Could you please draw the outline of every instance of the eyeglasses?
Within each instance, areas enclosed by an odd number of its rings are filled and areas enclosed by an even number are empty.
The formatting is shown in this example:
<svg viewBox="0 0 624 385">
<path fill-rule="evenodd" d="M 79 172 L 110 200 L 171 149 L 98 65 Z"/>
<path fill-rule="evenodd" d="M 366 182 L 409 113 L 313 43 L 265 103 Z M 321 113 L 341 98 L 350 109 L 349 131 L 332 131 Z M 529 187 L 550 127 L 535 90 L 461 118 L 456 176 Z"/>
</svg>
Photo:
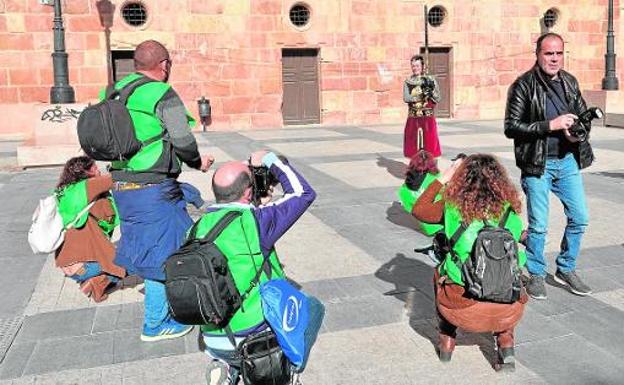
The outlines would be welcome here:
<svg viewBox="0 0 624 385">
<path fill-rule="evenodd" d="M 166 58 L 166 59 L 161 60 L 161 64 L 162 62 L 166 62 L 167 67 L 171 67 L 173 62 L 172 61 L 170 58 Z"/>
</svg>

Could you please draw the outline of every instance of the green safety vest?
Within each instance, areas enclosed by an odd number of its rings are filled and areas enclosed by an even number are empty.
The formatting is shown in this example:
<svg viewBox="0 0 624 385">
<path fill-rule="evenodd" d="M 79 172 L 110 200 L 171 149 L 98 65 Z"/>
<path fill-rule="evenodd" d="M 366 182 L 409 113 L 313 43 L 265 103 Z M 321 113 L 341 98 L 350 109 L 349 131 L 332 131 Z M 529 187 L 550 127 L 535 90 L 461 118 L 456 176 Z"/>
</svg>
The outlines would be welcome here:
<svg viewBox="0 0 624 385">
<path fill-rule="evenodd" d="M 63 221 L 65 227 L 75 220 L 77 216 L 89 203 L 87 199 L 87 179 L 68 185 L 56 192 L 59 212 Z M 116 205 L 111 197 L 108 198 L 115 213 L 114 219 L 110 222 L 105 220 L 99 220 L 98 225 L 108 236 L 119 223 L 119 217 Z M 75 223 L 74 228 L 82 228 L 88 219 L 89 213 L 87 210 Z"/>
<path fill-rule="evenodd" d="M 81 181 L 67 185 L 62 189 L 56 193 L 58 205 L 58 209 L 65 227 L 75 220 L 78 214 L 88 205 L 86 179 Z M 80 228 L 84 226 L 88 218 L 88 212 L 85 212 L 77 221 L 74 226 L 74 228 Z"/>
<path fill-rule="evenodd" d="M 470 256 L 479 231 L 485 226 L 482 220 L 474 220 L 467 228 L 457 241 L 453 248 L 458 257 L 461 264 Z M 444 212 L 444 230 L 448 239 L 451 239 L 457 229 L 461 226 L 462 218 L 460 213 L 457 207 L 446 202 Z M 454 283 L 464 286 L 461 271 L 461 265 L 457 264 L 448 252 L 444 260 L 439 266 L 440 275 L 447 275 Z M 516 241 L 519 241 L 523 228 L 523 224 L 519 215 L 512 210 L 504 227 L 509 230 Z M 519 267 L 523 267 L 526 262 L 526 255 L 524 250 L 519 250 L 518 261 Z M 491 226 L 498 226 L 499 218 L 495 218 L 487 221 Z M 503 209 L 504 212 L 510 204 L 506 204 Z"/>
<path fill-rule="evenodd" d="M 412 190 L 404 183 L 400 188 L 397 193 L 404 209 L 411 215 L 414 204 L 432 182 L 439 178 L 440 173 L 436 174 L 427 173 L 420 187 L 416 190 Z M 433 224 L 419 221 L 419 229 L 424 235 L 431 236 L 439 231 L 444 227 L 440 224 Z M 440 193 L 435 196 L 434 203 L 443 198 Z"/>
<path fill-rule="evenodd" d="M 156 105 L 168 91 L 171 87 L 169 84 L 157 81 L 152 81 L 137 88 L 128 99 L 127 105 L 134 127 L 136 136 L 139 141 L 144 142 L 163 135 L 164 131 L 161 122 L 156 113 Z M 128 161 L 112 161 L 113 169 L 137 172 L 147 171 L 154 166 L 163 155 L 165 143 L 162 137 L 145 146 Z M 144 76 L 137 73 L 132 73 L 116 83 L 114 87 L 118 90 L 133 81 Z M 191 129 L 195 124 L 195 120 L 187 110 L 187 121 Z M 105 89 L 100 92 L 100 100 L 104 99 L 105 95 Z"/>
<path fill-rule="evenodd" d="M 244 293 L 250 286 L 251 282 L 256 274 L 262 267 L 263 259 L 256 220 L 251 209 L 244 207 L 225 207 L 218 210 L 204 214 L 201 218 L 197 229 L 196 238 L 202 238 L 212 229 L 221 218 L 229 212 L 235 210 L 241 211 L 242 215 L 236 219 L 216 238 L 215 243 L 226 257 L 228 261 L 228 266 L 232 275 L 239 293 Z M 264 318 L 258 284 L 256 285 L 244 300 L 241 306 L 229 322 L 229 326 L 234 333 L 251 328 L 263 322 Z M 280 262 L 273 248 L 269 256 L 272 278 L 283 278 L 284 274 Z M 205 325 L 200 329 L 211 334 L 225 334 L 224 330 Z M 263 271 L 260 276 L 260 283 L 270 280 Z"/>
</svg>

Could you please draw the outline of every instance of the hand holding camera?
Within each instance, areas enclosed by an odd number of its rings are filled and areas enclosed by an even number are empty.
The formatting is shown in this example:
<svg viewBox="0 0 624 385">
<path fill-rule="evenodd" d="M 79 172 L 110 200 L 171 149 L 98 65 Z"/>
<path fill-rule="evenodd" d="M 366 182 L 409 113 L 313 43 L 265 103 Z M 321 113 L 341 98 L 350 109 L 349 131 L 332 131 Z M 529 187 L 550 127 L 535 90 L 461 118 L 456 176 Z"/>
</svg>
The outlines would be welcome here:
<svg viewBox="0 0 624 385">
<path fill-rule="evenodd" d="M 601 109 L 597 107 L 592 107 L 577 116 L 573 114 L 567 114 L 561 115 L 549 122 L 550 131 L 563 130 L 569 140 L 574 142 L 583 141 L 587 139 L 591 126 L 591 122 L 595 119 L 601 119 L 604 115 Z"/>
<path fill-rule="evenodd" d="M 577 120 L 574 123 L 568 130 L 570 136 L 578 141 L 585 141 L 588 137 L 591 126 L 591 122 L 595 119 L 600 119 L 604 116 L 603 112 L 600 108 L 596 107 L 591 107 L 579 115 Z"/>
<path fill-rule="evenodd" d="M 253 203 L 256 205 L 267 203 L 270 199 L 273 192 L 273 188 L 279 182 L 266 166 L 262 162 L 263 157 L 269 152 L 261 149 L 261 151 L 257 151 L 251 154 L 249 160 L 249 167 L 252 178 L 252 183 Z"/>
</svg>

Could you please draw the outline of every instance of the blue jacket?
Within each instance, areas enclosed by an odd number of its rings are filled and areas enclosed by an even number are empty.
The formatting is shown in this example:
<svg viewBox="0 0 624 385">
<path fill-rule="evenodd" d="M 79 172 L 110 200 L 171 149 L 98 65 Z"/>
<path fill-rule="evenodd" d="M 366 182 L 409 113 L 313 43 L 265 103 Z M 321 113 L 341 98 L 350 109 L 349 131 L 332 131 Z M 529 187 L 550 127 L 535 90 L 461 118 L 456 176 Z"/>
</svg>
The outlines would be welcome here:
<svg viewBox="0 0 624 385">
<path fill-rule="evenodd" d="M 199 204 L 203 203 L 196 188 L 187 184 L 181 184 L 173 179 L 167 179 L 162 182 L 149 187 L 135 190 L 113 191 L 113 195 L 118 207 L 121 223 L 121 230 L 122 236 L 117 246 L 115 264 L 125 267 L 129 274 L 135 274 L 148 279 L 161 281 L 165 279 L 163 265 L 167 258 L 181 246 L 185 240 L 187 230 L 192 226 L 193 222 L 186 210 L 187 203 Z"/>
</svg>

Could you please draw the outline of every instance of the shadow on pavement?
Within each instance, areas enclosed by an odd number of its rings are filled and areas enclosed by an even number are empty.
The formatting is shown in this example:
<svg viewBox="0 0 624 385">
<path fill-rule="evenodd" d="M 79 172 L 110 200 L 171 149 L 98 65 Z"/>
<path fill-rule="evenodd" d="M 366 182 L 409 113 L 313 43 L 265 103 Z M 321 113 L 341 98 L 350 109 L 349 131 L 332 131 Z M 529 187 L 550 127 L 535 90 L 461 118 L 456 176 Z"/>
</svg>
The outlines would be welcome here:
<svg viewBox="0 0 624 385">
<path fill-rule="evenodd" d="M 386 168 L 387 172 L 393 176 L 399 179 L 405 179 L 405 175 L 407 167 L 407 165 L 402 162 L 396 161 L 378 154 L 377 155 L 377 164 L 379 167 Z"/>
<path fill-rule="evenodd" d="M 437 322 L 438 322 L 433 289 L 433 280 L 434 268 L 418 259 L 406 257 L 403 253 L 397 253 L 392 260 L 382 265 L 375 273 L 375 277 L 395 285 L 395 289 L 383 294 L 390 295 L 404 302 L 409 318 L 410 327 L 417 333 L 431 342 L 432 346 L 432 354 L 437 354 L 438 333 Z M 465 333 L 458 329 L 457 346 L 468 346 L 477 345 L 484 356 L 493 367 L 496 362 L 495 341 L 491 333 Z"/>
<path fill-rule="evenodd" d="M 394 201 L 391 206 L 387 208 L 386 213 L 386 219 L 390 222 L 402 227 L 408 228 L 413 230 L 418 231 L 419 227 L 418 222 L 413 216 L 406 212 L 400 202 Z"/>
</svg>

